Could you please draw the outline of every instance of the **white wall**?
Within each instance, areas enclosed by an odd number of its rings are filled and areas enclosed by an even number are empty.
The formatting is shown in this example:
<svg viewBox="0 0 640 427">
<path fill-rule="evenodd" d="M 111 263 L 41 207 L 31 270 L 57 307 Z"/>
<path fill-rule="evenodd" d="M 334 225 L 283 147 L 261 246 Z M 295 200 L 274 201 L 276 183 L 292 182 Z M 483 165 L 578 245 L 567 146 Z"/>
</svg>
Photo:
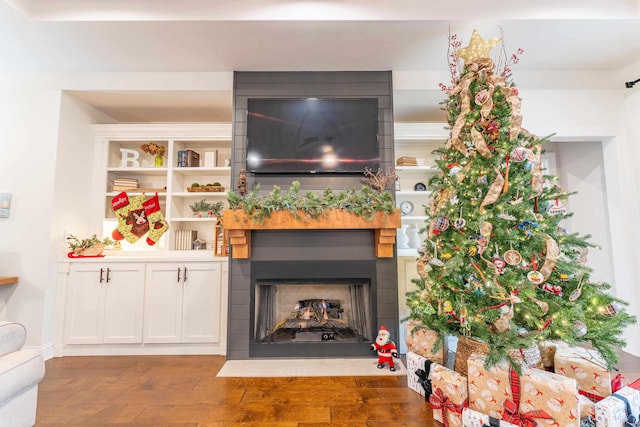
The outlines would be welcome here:
<svg viewBox="0 0 640 427">
<path fill-rule="evenodd" d="M 50 235 L 51 247 L 50 259 L 55 260 L 68 250 L 66 239 L 67 235 L 72 234 L 82 238 L 91 235 L 88 219 L 91 211 L 89 200 L 91 200 L 94 150 L 93 138 L 90 129 L 90 123 L 107 123 L 114 122 L 111 118 L 63 92 L 61 95 L 59 120 L 58 141 L 55 175 L 53 180 L 55 196 L 53 200 Z M 55 342 L 56 286 L 47 286 L 45 297 L 42 341 L 43 345 Z"/>
<path fill-rule="evenodd" d="M 7 302 L 2 316 L 25 323 L 29 329 L 29 345 L 51 345 L 54 305 L 63 303 L 55 300 L 56 260 L 65 253 L 60 249 L 64 231 L 81 233 L 89 227 L 89 221 L 84 222 L 87 207 L 82 202 L 90 199 L 90 191 L 85 184 L 76 182 L 75 167 L 85 173 L 92 160 L 81 160 L 92 151 L 84 144 L 93 145 L 93 140 L 86 140 L 86 124 L 95 119 L 94 113 L 62 94 L 66 90 L 232 90 L 232 73 L 103 73 L 66 75 L 12 76 L 12 80 L 2 79 L 0 86 L 0 192 L 10 192 L 15 195 L 11 218 L 0 221 L 0 275 L 20 275 L 21 284 L 0 290 L 0 304 L 4 297 Z M 640 241 L 637 224 L 638 200 L 628 201 L 629 191 L 637 191 L 640 172 L 630 155 L 640 158 L 637 145 L 626 142 L 640 140 L 640 125 L 633 112 L 640 111 L 640 96 L 626 97 L 623 90 L 546 90 L 521 87 L 523 126 L 539 136 L 555 132 L 558 139 L 605 141 L 603 153 L 610 221 L 612 225 L 611 240 L 614 280 L 616 294 L 631 302 L 631 312 L 640 315 L 640 303 L 635 283 L 639 276 L 635 265 L 640 257 L 635 242 Z M 640 342 L 629 339 L 629 351 L 640 356 Z M 405 78 L 402 89 L 411 89 L 411 83 Z M 627 336 L 638 335 L 639 329 L 635 326 Z"/>
<path fill-rule="evenodd" d="M 571 233 L 577 232 L 583 235 L 591 235 L 590 242 L 600 247 L 600 249 L 590 248 L 587 260 L 587 266 L 593 269 L 591 276 L 592 281 L 611 282 L 614 275 L 612 270 L 613 264 L 609 232 L 608 203 L 606 189 L 602 150 L 602 143 L 598 141 L 582 141 L 580 142 L 551 142 L 545 146 L 547 151 L 555 153 L 557 164 L 562 166 L 557 172 L 560 186 L 566 191 L 578 193 L 569 197 L 566 208 L 575 215 L 563 221 L 561 225 Z"/>
<path fill-rule="evenodd" d="M 0 318 L 20 321 L 28 328 L 28 345 L 40 346 L 42 342 L 42 324 L 51 320 L 44 318 L 45 295 L 54 282 L 55 266 L 52 262 L 50 237 L 54 195 L 54 176 L 58 140 L 57 136 L 59 118 L 60 92 L 31 88 L 23 86 L 21 91 L 7 89 L 0 91 L 0 190 L 13 194 L 10 218 L 0 220 L 0 275 L 19 276 L 19 285 L 0 287 L 0 301 L 6 302 Z"/>
<path fill-rule="evenodd" d="M 621 190 L 621 196 L 625 203 L 625 207 L 628 211 L 627 221 L 617 225 L 627 232 L 626 241 L 630 255 L 627 259 L 629 263 L 629 274 L 624 281 L 618 281 L 619 296 L 629 302 L 630 306 L 636 309 L 631 311 L 640 319 L 640 292 L 639 288 L 640 268 L 640 168 L 638 163 L 640 159 L 640 84 L 633 88 L 626 91 L 624 104 L 625 110 L 624 114 L 626 138 L 628 142 L 620 155 L 624 157 L 628 165 L 623 174 L 623 182 Z M 640 334 L 640 324 L 626 332 L 626 337 L 629 348 L 634 347 L 634 354 L 640 354 L 640 344 L 638 338 Z M 640 76 L 640 60 L 637 67 L 637 74 L 632 74 L 632 81 Z"/>
</svg>

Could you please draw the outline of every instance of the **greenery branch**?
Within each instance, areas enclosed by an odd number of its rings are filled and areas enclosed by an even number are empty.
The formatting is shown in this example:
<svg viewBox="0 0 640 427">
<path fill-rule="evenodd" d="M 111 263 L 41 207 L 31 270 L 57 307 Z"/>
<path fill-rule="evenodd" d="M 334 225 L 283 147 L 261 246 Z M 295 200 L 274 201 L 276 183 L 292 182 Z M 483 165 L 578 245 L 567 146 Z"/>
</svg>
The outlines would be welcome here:
<svg viewBox="0 0 640 427">
<path fill-rule="evenodd" d="M 93 234 L 90 238 L 80 239 L 72 234 L 67 237 L 67 242 L 69 247 L 74 253 L 78 253 L 95 245 L 99 244 L 103 244 L 106 246 L 111 246 L 115 244 L 113 240 L 106 236 L 103 240 L 98 239 L 96 234 Z"/>
<path fill-rule="evenodd" d="M 344 210 L 368 220 L 372 220 L 377 212 L 394 213 L 395 205 L 392 195 L 387 191 L 379 191 L 368 186 L 364 186 L 359 190 L 344 190 L 336 193 L 330 187 L 321 192 L 308 192 L 300 195 L 300 182 L 294 181 L 287 192 L 275 185 L 272 191 L 260 196 L 260 184 L 256 186 L 243 197 L 231 190 L 228 195 L 229 209 L 241 210 L 247 213 L 254 223 L 262 224 L 275 211 L 289 211 L 299 220 L 319 218 L 330 209 L 337 209 Z"/>
</svg>

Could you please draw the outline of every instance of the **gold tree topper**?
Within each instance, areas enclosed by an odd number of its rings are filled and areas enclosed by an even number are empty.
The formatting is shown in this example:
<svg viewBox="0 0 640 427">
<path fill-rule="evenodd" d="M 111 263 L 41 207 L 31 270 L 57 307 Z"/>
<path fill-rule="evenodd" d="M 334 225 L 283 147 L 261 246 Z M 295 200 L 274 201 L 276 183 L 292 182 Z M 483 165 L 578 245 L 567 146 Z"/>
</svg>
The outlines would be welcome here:
<svg viewBox="0 0 640 427">
<path fill-rule="evenodd" d="M 497 38 L 486 40 L 483 39 L 478 32 L 474 29 L 468 46 L 464 48 L 456 50 L 454 53 L 465 61 L 465 64 L 481 58 L 489 58 L 489 52 L 500 42 L 501 38 Z"/>
</svg>

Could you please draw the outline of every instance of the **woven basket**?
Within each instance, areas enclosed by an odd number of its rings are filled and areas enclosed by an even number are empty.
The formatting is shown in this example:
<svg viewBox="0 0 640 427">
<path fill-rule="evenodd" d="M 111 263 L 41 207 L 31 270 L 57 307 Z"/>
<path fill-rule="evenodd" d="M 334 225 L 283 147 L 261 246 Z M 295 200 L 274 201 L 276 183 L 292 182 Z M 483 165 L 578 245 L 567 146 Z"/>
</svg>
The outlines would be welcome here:
<svg viewBox="0 0 640 427">
<path fill-rule="evenodd" d="M 455 358 L 454 370 L 462 375 L 467 376 L 467 360 L 471 355 L 473 353 L 484 355 L 488 354 L 489 350 L 489 346 L 486 344 L 469 337 L 463 336 L 459 336 L 457 346 Z"/>
<path fill-rule="evenodd" d="M 454 370 L 462 375 L 467 376 L 467 360 L 472 353 L 483 355 L 489 354 L 489 345 L 481 342 L 469 337 L 459 335 L 454 366 Z M 544 369 L 539 349 L 537 345 L 527 349 L 517 349 L 507 350 L 510 356 L 524 366 L 532 368 Z"/>
</svg>

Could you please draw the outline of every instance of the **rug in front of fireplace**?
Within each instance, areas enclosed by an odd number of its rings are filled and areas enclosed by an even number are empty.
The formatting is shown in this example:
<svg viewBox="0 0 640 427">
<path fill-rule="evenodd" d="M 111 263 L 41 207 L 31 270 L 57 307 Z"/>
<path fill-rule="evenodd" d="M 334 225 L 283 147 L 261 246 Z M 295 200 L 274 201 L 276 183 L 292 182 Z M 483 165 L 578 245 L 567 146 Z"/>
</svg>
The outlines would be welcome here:
<svg viewBox="0 0 640 427">
<path fill-rule="evenodd" d="M 337 358 L 309 359 L 305 358 L 287 359 L 262 359 L 240 360 L 227 360 L 216 376 L 220 377 L 295 377 L 318 376 L 390 376 L 407 375 L 407 370 L 400 359 L 394 359 L 396 371 L 392 372 L 387 365 L 382 369 L 377 368 L 377 357 L 369 358 Z"/>
</svg>

